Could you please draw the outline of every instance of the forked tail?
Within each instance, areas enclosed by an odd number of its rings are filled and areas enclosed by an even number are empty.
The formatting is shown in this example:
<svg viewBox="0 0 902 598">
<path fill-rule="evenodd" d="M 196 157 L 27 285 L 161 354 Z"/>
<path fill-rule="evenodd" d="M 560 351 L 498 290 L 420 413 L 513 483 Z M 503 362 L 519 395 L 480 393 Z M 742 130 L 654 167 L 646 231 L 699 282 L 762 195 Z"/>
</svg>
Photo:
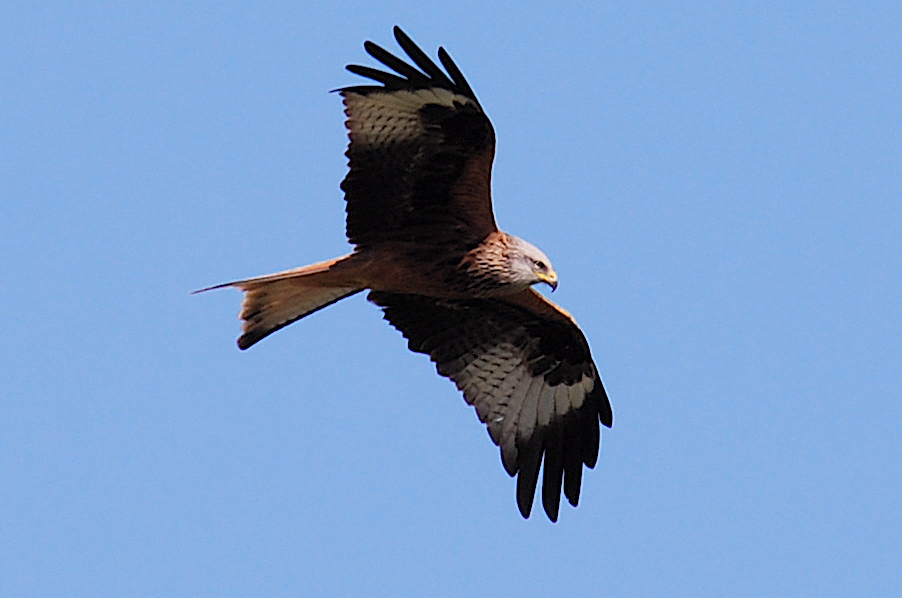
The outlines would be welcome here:
<svg viewBox="0 0 902 598">
<path fill-rule="evenodd" d="M 235 287 L 245 292 L 239 316 L 243 321 L 242 333 L 237 342 L 239 348 L 244 350 L 276 331 L 308 315 L 362 290 L 361 286 L 347 286 L 351 282 L 344 273 L 333 269 L 336 265 L 346 261 L 350 255 L 302 267 L 264 276 L 222 284 L 196 291 L 200 292 L 227 287 Z"/>
</svg>

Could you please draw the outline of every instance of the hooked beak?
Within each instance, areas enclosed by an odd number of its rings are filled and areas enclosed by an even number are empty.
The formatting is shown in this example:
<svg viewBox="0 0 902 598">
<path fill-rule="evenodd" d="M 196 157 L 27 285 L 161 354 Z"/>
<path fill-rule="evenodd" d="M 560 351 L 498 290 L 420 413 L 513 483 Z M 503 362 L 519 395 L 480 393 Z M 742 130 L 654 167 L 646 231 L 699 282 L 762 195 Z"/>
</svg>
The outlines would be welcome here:
<svg viewBox="0 0 902 598">
<path fill-rule="evenodd" d="M 551 270 L 547 272 L 540 272 L 536 274 L 539 280 L 544 283 L 551 287 L 552 291 L 556 290 L 558 283 L 558 277 L 556 271 Z"/>
</svg>

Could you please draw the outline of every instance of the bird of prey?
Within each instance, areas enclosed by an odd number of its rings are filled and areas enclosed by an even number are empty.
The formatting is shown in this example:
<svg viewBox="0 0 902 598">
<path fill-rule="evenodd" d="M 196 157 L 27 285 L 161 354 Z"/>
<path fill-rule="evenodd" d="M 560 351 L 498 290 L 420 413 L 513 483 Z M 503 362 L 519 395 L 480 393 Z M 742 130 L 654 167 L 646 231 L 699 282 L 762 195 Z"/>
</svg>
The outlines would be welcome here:
<svg viewBox="0 0 902 598">
<path fill-rule="evenodd" d="M 612 426 L 612 411 L 585 337 L 570 314 L 531 288 L 538 282 L 556 289 L 559 279 L 547 256 L 535 246 L 497 228 L 491 203 L 490 181 L 495 145 L 494 130 L 469 84 L 443 47 L 437 52 L 444 71 L 397 26 L 393 33 L 412 65 L 368 40 L 363 48 L 392 72 L 355 64 L 345 68 L 375 83 L 339 88 L 347 116 L 349 172 L 341 185 L 346 201 L 346 234 L 354 250 L 345 256 L 286 271 L 210 287 L 235 287 L 245 293 L 240 313 L 244 328 L 237 345 L 245 350 L 277 330 L 351 295 L 368 289 L 368 299 L 383 309 L 385 319 L 408 339 L 411 351 L 428 354 L 440 374 L 453 380 L 500 448 L 502 464 L 509 475 L 517 476 L 516 497 L 521 515 L 529 517 L 543 462 L 542 502 L 548 518 L 557 521 L 562 491 L 572 506 L 578 505 L 583 467 L 593 468 L 598 458 L 601 425 Z"/>
</svg>

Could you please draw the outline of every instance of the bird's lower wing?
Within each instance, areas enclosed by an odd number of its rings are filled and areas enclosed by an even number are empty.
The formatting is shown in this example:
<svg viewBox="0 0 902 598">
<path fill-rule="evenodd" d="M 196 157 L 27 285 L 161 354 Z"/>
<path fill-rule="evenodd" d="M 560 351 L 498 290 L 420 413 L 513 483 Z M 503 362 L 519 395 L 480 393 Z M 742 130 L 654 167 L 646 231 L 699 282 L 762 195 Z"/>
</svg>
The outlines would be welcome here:
<svg viewBox="0 0 902 598">
<path fill-rule="evenodd" d="M 531 511 L 540 469 L 544 460 L 542 499 L 545 511 L 552 521 L 557 519 L 562 489 L 569 502 L 574 506 L 578 504 L 583 466 L 595 467 L 600 443 L 600 422 L 609 427 L 612 421 L 610 405 L 584 336 L 570 317 L 554 317 L 551 310 L 544 314 L 503 300 L 444 300 L 416 295 L 370 292 L 369 299 L 384 309 L 386 319 L 407 338 L 412 351 L 428 354 L 441 374 L 453 380 L 488 428 L 491 438 L 500 448 L 503 465 L 510 475 L 517 475 L 517 502 L 523 516 L 528 517 Z"/>
</svg>

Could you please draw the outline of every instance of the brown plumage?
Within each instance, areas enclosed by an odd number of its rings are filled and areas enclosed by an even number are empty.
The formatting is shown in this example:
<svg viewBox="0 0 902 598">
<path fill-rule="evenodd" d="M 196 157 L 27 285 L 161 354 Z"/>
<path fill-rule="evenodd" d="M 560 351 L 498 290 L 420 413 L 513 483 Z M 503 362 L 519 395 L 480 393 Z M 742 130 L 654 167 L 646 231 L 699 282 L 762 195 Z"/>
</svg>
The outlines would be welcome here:
<svg viewBox="0 0 902 598">
<path fill-rule="evenodd" d="M 244 328 L 237 345 L 244 350 L 284 326 L 350 295 L 369 289 L 368 299 L 383 308 L 385 318 L 408 339 L 410 350 L 429 355 L 441 375 L 452 378 L 500 448 L 504 469 L 517 479 L 517 503 L 524 518 L 530 515 L 540 470 L 543 474 L 542 502 L 549 519 L 556 521 L 562 492 L 574 507 L 578 503 L 583 465 L 592 469 L 597 461 L 600 439 L 600 424 L 612 426 L 612 411 L 586 340 L 571 316 L 530 287 L 542 281 L 555 289 L 558 279 L 547 257 L 535 246 L 497 229 L 491 203 L 490 182 L 495 143 L 493 127 L 460 71 L 442 47 L 437 51 L 444 72 L 396 26 L 395 38 L 414 64 L 408 64 L 370 41 L 364 45 L 368 53 L 394 72 L 350 64 L 348 70 L 379 83 L 341 88 L 347 118 L 349 171 L 341 186 L 347 202 L 347 235 L 355 250 L 346 256 L 279 273 L 210 287 L 235 287 L 245 292 L 240 314 Z"/>
</svg>

